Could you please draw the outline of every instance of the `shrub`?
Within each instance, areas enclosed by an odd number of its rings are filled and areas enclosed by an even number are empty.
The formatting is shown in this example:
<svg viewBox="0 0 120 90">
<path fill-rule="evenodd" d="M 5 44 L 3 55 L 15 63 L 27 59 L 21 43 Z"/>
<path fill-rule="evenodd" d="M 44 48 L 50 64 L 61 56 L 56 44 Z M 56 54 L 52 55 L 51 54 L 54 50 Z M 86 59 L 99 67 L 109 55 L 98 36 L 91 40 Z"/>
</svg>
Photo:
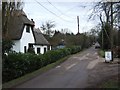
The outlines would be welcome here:
<svg viewBox="0 0 120 90">
<path fill-rule="evenodd" d="M 34 48 L 33 47 L 29 47 L 27 51 L 29 53 L 35 54 Z"/>
<path fill-rule="evenodd" d="M 4 53 L 6 53 L 10 52 L 12 47 L 14 44 L 10 39 L 2 39 L 2 53 L 4 57 Z"/>
<path fill-rule="evenodd" d="M 71 48 L 71 54 L 74 54 L 80 51 L 81 49 L 81 47 L 79 46 L 74 46 L 69 48 Z"/>
<path fill-rule="evenodd" d="M 101 50 L 98 52 L 99 55 L 104 58 L 105 56 L 105 51 Z"/>
<path fill-rule="evenodd" d="M 114 57 L 120 58 L 120 46 L 115 46 L 117 47 L 113 48 L 113 51 Z"/>
</svg>

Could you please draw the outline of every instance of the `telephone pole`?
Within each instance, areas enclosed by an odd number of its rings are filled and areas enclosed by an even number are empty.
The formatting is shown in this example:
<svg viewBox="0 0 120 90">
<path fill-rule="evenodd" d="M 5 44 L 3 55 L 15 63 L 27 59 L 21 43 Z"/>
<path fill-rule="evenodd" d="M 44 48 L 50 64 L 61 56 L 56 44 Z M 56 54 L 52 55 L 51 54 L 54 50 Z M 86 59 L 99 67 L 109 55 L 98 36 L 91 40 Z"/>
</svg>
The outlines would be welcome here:
<svg viewBox="0 0 120 90">
<path fill-rule="evenodd" d="M 113 2 L 111 2 L 111 7 L 110 5 L 111 11 L 111 30 L 110 34 L 111 38 L 111 45 L 112 57 L 112 62 L 113 60 Z"/>
<path fill-rule="evenodd" d="M 79 16 L 77 16 L 77 20 L 78 28 L 78 35 L 79 33 Z"/>
</svg>

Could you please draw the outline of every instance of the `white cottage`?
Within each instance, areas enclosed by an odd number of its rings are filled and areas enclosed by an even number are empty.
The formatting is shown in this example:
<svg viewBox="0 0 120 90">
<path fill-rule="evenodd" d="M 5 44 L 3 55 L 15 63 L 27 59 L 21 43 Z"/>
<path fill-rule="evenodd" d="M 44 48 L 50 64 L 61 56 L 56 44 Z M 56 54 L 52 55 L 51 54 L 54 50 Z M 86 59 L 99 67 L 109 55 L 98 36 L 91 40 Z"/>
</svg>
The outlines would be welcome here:
<svg viewBox="0 0 120 90">
<path fill-rule="evenodd" d="M 40 31 L 41 30 L 35 29 L 34 28 L 34 22 L 29 20 L 26 15 L 23 11 L 17 11 L 14 13 L 14 17 L 13 17 L 9 19 L 13 22 L 11 22 L 8 28 L 8 34 L 11 39 L 12 39 L 14 44 L 12 50 L 17 51 L 15 52 L 19 52 L 26 53 L 28 49 L 28 48 L 33 47 L 36 54 L 40 53 L 43 54 L 48 50 L 48 46 L 50 45 L 49 43 L 44 37 Z"/>
<path fill-rule="evenodd" d="M 40 31 L 39 27 L 38 29 L 35 29 L 34 32 L 35 38 L 34 36 L 35 40 L 35 44 L 33 46 L 36 53 L 41 53 L 41 54 L 45 53 L 48 49 L 51 50 L 51 47 L 49 43 L 45 38 Z"/>
</svg>

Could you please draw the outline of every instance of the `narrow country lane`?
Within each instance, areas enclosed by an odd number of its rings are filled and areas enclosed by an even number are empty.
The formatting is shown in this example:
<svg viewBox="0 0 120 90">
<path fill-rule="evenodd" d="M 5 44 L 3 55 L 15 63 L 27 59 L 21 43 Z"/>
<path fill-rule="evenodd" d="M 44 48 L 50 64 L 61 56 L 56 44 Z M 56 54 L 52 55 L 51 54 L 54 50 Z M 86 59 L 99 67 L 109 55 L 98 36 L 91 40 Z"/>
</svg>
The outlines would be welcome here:
<svg viewBox="0 0 120 90">
<path fill-rule="evenodd" d="M 78 53 L 80 54 L 73 55 L 67 60 L 58 66 L 57 66 L 54 68 L 34 78 L 28 81 L 23 83 L 23 84 L 17 86 L 14 88 L 84 88 L 89 86 L 89 80 L 90 82 L 89 77 L 90 75 L 89 71 L 94 69 L 96 65 L 100 62 L 102 62 L 104 61 L 99 59 L 101 58 L 97 55 L 97 50 L 92 47 L 88 49 L 83 51 L 84 52 Z"/>
</svg>

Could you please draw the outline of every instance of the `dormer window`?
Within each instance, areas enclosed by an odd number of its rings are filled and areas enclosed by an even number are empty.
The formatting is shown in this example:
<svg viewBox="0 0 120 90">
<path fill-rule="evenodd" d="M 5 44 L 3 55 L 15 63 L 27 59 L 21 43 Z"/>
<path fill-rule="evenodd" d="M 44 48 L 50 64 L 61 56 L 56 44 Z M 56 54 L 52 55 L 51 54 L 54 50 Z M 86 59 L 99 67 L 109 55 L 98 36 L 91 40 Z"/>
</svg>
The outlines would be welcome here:
<svg viewBox="0 0 120 90">
<path fill-rule="evenodd" d="M 26 32 L 30 33 L 30 26 L 27 25 L 26 28 Z"/>
</svg>

